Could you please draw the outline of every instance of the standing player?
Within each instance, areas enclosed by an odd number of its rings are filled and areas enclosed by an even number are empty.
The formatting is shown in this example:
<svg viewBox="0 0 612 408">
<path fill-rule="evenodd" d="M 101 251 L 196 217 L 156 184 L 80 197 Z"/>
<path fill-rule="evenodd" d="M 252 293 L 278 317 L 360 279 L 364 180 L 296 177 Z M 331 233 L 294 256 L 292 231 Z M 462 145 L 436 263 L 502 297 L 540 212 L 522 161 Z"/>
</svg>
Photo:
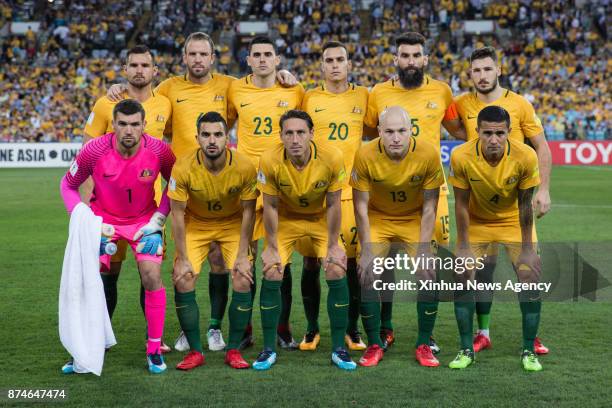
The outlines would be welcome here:
<svg viewBox="0 0 612 408">
<path fill-rule="evenodd" d="M 199 147 L 193 135 L 193 127 L 200 115 L 212 111 L 218 112 L 232 126 L 233 117 L 228 117 L 228 93 L 231 82 L 236 78 L 211 71 L 215 61 L 215 45 L 210 36 L 202 32 L 194 32 L 189 35 L 184 43 L 182 60 L 187 70 L 185 74 L 171 77 L 165 80 L 155 89 L 155 93 L 166 96 L 172 104 L 172 119 L 166 133 L 172 139 L 172 149 L 177 158 L 190 154 Z M 229 278 L 220 252 L 214 243 L 208 256 L 211 267 L 209 278 L 209 292 L 211 304 L 211 314 L 207 337 L 209 349 L 214 351 L 223 350 L 225 346 L 221 330 L 221 325 L 228 299 Z M 278 73 L 279 82 L 291 86 L 296 79 L 284 69 Z M 124 85 L 113 85 L 109 91 L 110 98 L 118 100 L 125 87 Z M 188 344 L 185 337 L 182 333 L 177 340 L 175 346 L 180 351 L 188 351 Z M 245 345 L 253 344 L 250 332 L 245 334 Z"/>
<path fill-rule="evenodd" d="M 116 104 L 113 110 L 113 125 L 115 132 L 96 139 L 85 145 L 61 183 L 62 196 L 69 212 L 81 201 L 77 188 L 91 176 L 95 184 L 90 205 L 94 213 L 102 217 L 104 223 L 113 225 L 115 232 L 110 241 L 126 240 L 134 252 L 145 291 L 145 315 L 147 323 L 147 362 L 150 373 L 161 373 L 167 369 L 160 352 L 160 347 L 164 324 L 166 300 L 166 293 L 161 281 L 162 243 L 162 229 L 170 209 L 168 198 L 164 191 L 159 206 L 154 201 L 154 184 L 159 173 L 168 181 L 175 160 L 170 148 L 163 142 L 145 134 L 145 112 L 141 104 L 129 98 Z M 104 255 L 100 258 L 102 272 L 110 269 L 110 255 Z M 72 368 L 70 363 L 63 367 L 63 372 L 71 372 Z"/>
<path fill-rule="evenodd" d="M 314 124 L 314 141 L 317 146 L 335 148 L 343 152 L 345 169 L 348 175 L 352 170 L 355 153 L 360 148 L 363 132 L 363 121 L 367 110 L 368 92 L 366 88 L 348 82 L 348 73 L 351 68 L 351 64 L 346 46 L 338 42 L 332 41 L 323 45 L 321 67 L 324 78 L 324 84 L 307 92 L 302 103 L 302 109 L 310 115 Z M 341 202 L 342 214 L 341 238 L 347 255 L 347 278 L 350 296 L 349 319 L 345 341 L 350 350 L 364 350 L 366 347 L 361 338 L 358 328 L 360 289 L 356 265 L 357 229 L 355 222 L 351 188 L 346 182 L 342 190 Z M 318 321 L 320 300 L 319 263 L 310 241 L 300 240 L 296 249 L 305 256 L 301 282 L 303 301 L 308 323 L 307 332 L 299 346 L 301 350 L 315 350 L 320 340 Z"/>
<path fill-rule="evenodd" d="M 476 92 L 463 94 L 456 101 L 457 110 L 465 126 L 468 140 L 473 140 L 478 138 L 475 121 L 479 113 L 484 107 L 492 105 L 501 106 L 509 113 L 512 127 L 509 138 L 523 143 L 527 139 L 536 151 L 539 165 L 541 182 L 534 196 L 533 204 L 538 218 L 546 214 L 550 209 L 549 185 L 552 159 L 550 149 L 546 141 L 543 127 L 530 102 L 523 97 L 499 85 L 499 78 L 501 71 L 495 49 L 491 47 L 484 47 L 474 51 L 470 58 L 470 76 Z M 474 339 L 474 348 L 476 352 L 491 347 L 491 342 L 489 337 L 491 301 L 480 301 L 476 303 L 479 330 Z M 483 279 L 488 279 L 495 266 L 495 258 L 487 258 L 486 268 L 482 272 Z M 537 354 L 544 354 L 549 353 L 547 349 L 536 336 L 536 343 L 535 350 Z"/>
<path fill-rule="evenodd" d="M 175 260 L 173 276 L 175 291 L 176 309 L 180 324 L 192 351 L 177 365 L 177 369 L 188 370 L 204 364 L 199 325 L 199 309 L 196 301 L 195 286 L 202 264 L 208 254 L 211 242 L 219 242 L 225 265 L 233 265 L 232 276 L 233 295 L 229 308 L 230 327 L 228 347 L 225 362 L 233 368 L 248 368 L 249 364 L 243 359 L 238 349 L 243 334 L 251 313 L 252 303 L 250 288 L 252 281 L 249 247 L 253 233 L 255 201 L 257 196 L 256 185 L 256 171 L 250 160 L 241 154 L 227 149 L 227 123 L 218 112 L 208 112 L 197 120 L 197 140 L 200 147 L 190 155 L 179 159 L 173 169 L 169 187 L 173 220 L 172 226 L 175 243 Z"/>
<path fill-rule="evenodd" d="M 396 38 L 396 54 L 393 61 L 397 69 L 397 78 L 376 85 L 370 94 L 365 123 L 370 128 L 376 127 L 379 116 L 388 106 L 399 105 L 407 111 L 411 119 L 412 136 L 430 143 L 440 151 L 441 124 L 453 136 L 460 139 L 465 139 L 465 132 L 454 108 L 451 90 L 448 84 L 434 79 L 424 73 L 428 63 L 428 57 L 424 47 L 426 39 L 421 34 L 414 32 L 407 32 Z M 445 182 L 441 188 L 436 218 L 435 239 L 437 245 L 448 246 L 449 237 L 448 189 Z M 385 348 L 395 342 L 392 321 L 392 302 L 383 302 L 381 314 L 381 334 Z M 432 339 L 432 349 L 437 353 L 439 349 Z"/>
<path fill-rule="evenodd" d="M 534 233 L 532 199 L 535 187 L 540 183 L 537 154 L 522 142 L 509 137 L 512 131 L 510 114 L 500 106 L 487 106 L 478 112 L 477 123 L 478 138 L 471 140 L 455 149 L 451 155 L 451 170 L 450 181 L 454 188 L 458 243 L 458 256 L 470 258 L 481 258 L 492 253 L 496 257 L 498 244 L 502 243 L 507 251 L 520 282 L 538 282 L 541 271 L 540 259 L 536 252 L 536 241 Z M 526 371 L 540 371 L 542 367 L 534 351 L 534 343 L 540 319 L 541 300 L 539 291 L 525 290 L 519 293 L 523 332 L 523 343 L 522 364 Z M 455 311 L 461 339 L 461 350 L 455 359 L 448 365 L 452 368 L 467 368 L 474 360 L 474 351 L 472 339 L 472 328 L 474 308 L 474 292 L 466 289 L 455 302 Z M 464 282 L 474 277 L 463 277 Z"/>
<path fill-rule="evenodd" d="M 345 253 L 338 243 L 341 223 L 341 188 L 346 175 L 341 152 L 335 149 L 322 148 L 313 142 L 313 122 L 309 115 L 303 111 L 291 110 L 280 117 L 280 128 L 282 144 L 278 145 L 262 155 L 258 175 L 258 185 L 264 200 L 264 220 L 266 239 L 266 247 L 262 254 L 263 268 L 263 281 L 260 296 L 260 304 L 264 344 L 264 348 L 252 366 L 258 370 L 267 370 L 276 362 L 275 335 L 281 306 L 279 289 L 283 275 L 283 267 L 289 262 L 296 243 L 303 236 L 311 239 L 318 258 L 325 258 L 323 265 L 329 289 L 327 303 L 332 339 L 332 362 L 341 369 L 352 370 L 357 367 L 344 347 L 344 339 L 348 318 L 349 294 L 345 276 L 346 262 Z"/>
<path fill-rule="evenodd" d="M 126 91 L 121 95 L 120 100 L 128 98 L 140 101 L 145 111 L 146 127 L 144 132 L 160 140 L 163 138 L 167 122 L 171 116 L 172 108 L 169 100 L 164 96 L 154 92 L 151 84 L 158 71 L 153 55 L 146 46 L 141 45 L 131 48 L 128 52 L 124 69 L 127 79 Z M 113 109 L 118 101 L 111 100 L 108 96 L 103 96 L 97 100 L 85 126 L 83 144 L 85 144 L 90 140 L 112 132 L 113 128 Z M 127 241 L 120 240 L 118 244 L 118 252 L 112 256 L 110 270 L 101 274 L 104 286 L 108 312 L 111 319 L 117 303 L 117 283 L 122 263 L 126 259 Z M 83 197 L 88 201 L 93 189 L 93 181 L 89 178 L 81 188 Z M 160 176 L 155 184 L 155 200 L 159 205 L 162 192 Z M 141 305 L 144 313 L 144 289 L 141 285 Z M 169 352 L 170 348 L 162 342 L 162 352 Z"/>
<path fill-rule="evenodd" d="M 431 241 L 435 227 L 436 207 L 438 203 L 440 187 L 444 182 L 438 150 L 431 144 L 411 135 L 411 119 L 403 107 L 393 106 L 384 110 L 380 118 L 378 127 L 380 137 L 363 146 L 356 154 L 350 183 L 353 188 L 353 196 L 358 233 L 361 249 L 359 265 L 362 282 L 366 282 L 367 266 L 372 259 L 374 245 L 383 247 L 382 256 L 386 256 L 391 242 L 400 242 L 408 245 L 408 251 L 413 257 L 417 252 L 427 258 L 431 253 Z M 415 357 L 422 366 L 438 366 L 439 362 L 434 356 L 429 346 L 430 337 L 434 327 L 437 311 L 437 301 L 432 301 L 432 292 L 419 290 L 418 313 L 418 334 Z M 361 314 L 369 345 L 359 362 L 363 366 L 376 366 L 383 357 L 380 333 L 380 302 L 361 300 Z M 420 278 L 435 280 L 435 271 L 420 270 Z"/>
<path fill-rule="evenodd" d="M 289 110 L 299 108 L 304 94 L 304 89 L 300 84 L 290 88 L 284 87 L 277 82 L 277 68 L 280 63 L 280 58 L 277 54 L 275 45 L 269 38 L 260 36 L 252 39 L 249 45 L 247 61 L 253 73 L 233 82 L 229 90 L 229 105 L 230 117 L 237 115 L 237 127 L 238 151 L 250 158 L 254 166 L 258 167 L 260 155 L 280 145 L 280 133 L 278 125 L 280 117 Z M 289 321 L 292 299 L 291 293 L 292 287 L 290 264 L 286 265 L 281 291 L 283 300 L 282 309 L 278 330 L 278 342 L 281 347 L 291 349 L 297 348 L 297 344 L 294 340 L 290 330 Z M 257 205 L 257 212 L 253 240 L 254 238 L 253 254 L 257 253 L 256 241 L 263 237 L 263 203 L 260 198 Z"/>
</svg>

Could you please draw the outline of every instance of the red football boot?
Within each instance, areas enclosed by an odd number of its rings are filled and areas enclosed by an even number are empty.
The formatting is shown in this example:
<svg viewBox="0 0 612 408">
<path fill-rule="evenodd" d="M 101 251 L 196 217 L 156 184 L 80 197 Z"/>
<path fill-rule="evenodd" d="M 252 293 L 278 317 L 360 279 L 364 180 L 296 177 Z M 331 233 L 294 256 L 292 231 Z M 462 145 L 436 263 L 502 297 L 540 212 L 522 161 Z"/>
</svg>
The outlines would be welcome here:
<svg viewBox="0 0 612 408">
<path fill-rule="evenodd" d="M 184 358 L 176 367 L 177 369 L 187 371 L 203 365 L 205 364 L 205 360 L 204 356 L 201 352 L 195 351 L 190 351 Z"/>
<path fill-rule="evenodd" d="M 231 349 L 226 352 L 224 362 L 231 367 L 237 369 L 245 369 L 250 367 L 249 363 L 243 359 L 239 350 L 237 349 Z"/>
<path fill-rule="evenodd" d="M 359 360 L 359 365 L 366 367 L 370 367 L 378 365 L 378 364 L 383 358 L 384 353 L 382 348 L 379 345 L 375 344 L 374 345 L 368 346 L 363 355 Z"/>
<path fill-rule="evenodd" d="M 480 333 L 475 336 L 473 340 L 473 344 L 474 352 L 478 352 L 485 349 L 491 348 L 492 346 L 490 339 L 482 334 L 481 335 Z"/>
<path fill-rule="evenodd" d="M 420 344 L 417 348 L 415 352 L 415 357 L 421 366 L 430 367 L 436 367 L 440 364 L 436 357 L 433 354 L 429 345 L 425 344 Z"/>
<path fill-rule="evenodd" d="M 547 354 L 549 353 L 549 349 L 544 345 L 543 344 L 539 338 L 540 337 L 536 337 L 534 343 L 534 352 L 539 355 Z"/>
</svg>

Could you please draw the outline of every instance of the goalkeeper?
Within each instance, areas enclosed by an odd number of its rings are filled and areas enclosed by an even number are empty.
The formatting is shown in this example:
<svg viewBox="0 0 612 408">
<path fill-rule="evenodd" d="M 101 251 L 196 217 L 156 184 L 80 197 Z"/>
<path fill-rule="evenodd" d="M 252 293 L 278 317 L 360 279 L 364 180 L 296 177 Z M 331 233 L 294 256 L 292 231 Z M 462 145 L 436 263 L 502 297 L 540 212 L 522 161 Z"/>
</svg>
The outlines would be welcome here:
<svg viewBox="0 0 612 408">
<path fill-rule="evenodd" d="M 112 225 L 114 232 L 101 239 L 101 271 L 107 271 L 110 266 L 109 241 L 113 243 L 123 238 L 132 247 L 145 291 L 145 316 L 147 323 L 147 361 L 150 373 L 161 373 L 167 369 L 160 352 L 160 345 L 164 325 L 166 302 L 166 293 L 161 281 L 162 244 L 162 228 L 170 208 L 168 198 L 164 190 L 158 209 L 155 200 L 155 180 L 160 173 L 165 180 L 169 179 L 175 158 L 169 147 L 163 142 L 144 133 L 145 113 L 141 103 L 128 99 L 118 103 L 113 110 L 113 132 L 91 141 L 85 145 L 61 182 L 61 191 L 66 207 L 69 212 L 80 202 L 78 188 L 91 175 L 95 184 L 91 202 L 92 211 L 103 218 L 103 223 Z M 69 362 L 62 370 L 66 373 L 72 372 L 72 366 Z M 108 306 L 111 295 L 105 286 L 105 294 Z"/>
</svg>

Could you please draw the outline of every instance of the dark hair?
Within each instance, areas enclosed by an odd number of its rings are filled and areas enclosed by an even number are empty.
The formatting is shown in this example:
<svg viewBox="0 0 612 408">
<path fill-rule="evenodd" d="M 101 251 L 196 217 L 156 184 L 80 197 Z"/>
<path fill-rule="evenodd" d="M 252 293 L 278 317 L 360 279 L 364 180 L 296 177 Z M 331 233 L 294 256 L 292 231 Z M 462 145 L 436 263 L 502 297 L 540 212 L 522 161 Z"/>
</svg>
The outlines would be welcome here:
<svg viewBox="0 0 612 408">
<path fill-rule="evenodd" d="M 215 111 L 211 111 L 209 112 L 200 114 L 196 122 L 196 128 L 199 135 L 201 124 L 204 123 L 222 123 L 225 132 L 227 133 L 228 127 L 226 120 L 224 119 L 222 115 Z"/>
<path fill-rule="evenodd" d="M 480 127 L 483 121 L 497 123 L 505 122 L 508 128 L 510 128 L 510 116 L 508 112 L 502 107 L 494 105 L 490 105 L 482 109 L 479 113 L 477 119 L 477 126 Z"/>
<path fill-rule="evenodd" d="M 188 36 L 184 43 L 183 50 L 183 54 L 186 54 L 186 50 L 189 42 L 194 41 L 208 41 L 210 45 L 211 49 L 211 54 L 214 54 L 215 50 L 215 46 L 213 41 L 211 37 L 207 34 L 203 32 L 193 32 Z"/>
<path fill-rule="evenodd" d="M 249 55 L 250 55 L 252 47 L 257 44 L 268 44 L 272 46 L 275 54 L 277 54 L 277 51 L 276 46 L 269 37 L 265 36 L 255 36 L 249 43 L 248 49 Z"/>
<path fill-rule="evenodd" d="M 300 119 L 304 120 L 307 124 L 309 130 L 312 130 L 314 126 L 313 121 L 311 117 L 307 112 L 299 110 L 289 110 L 282 115 L 280 119 L 280 127 L 282 133 L 284 122 L 290 119 Z"/>
<path fill-rule="evenodd" d="M 347 54 L 347 58 L 349 53 L 347 48 L 346 45 L 341 42 L 337 41 L 328 41 L 326 42 L 325 42 L 322 48 L 321 53 L 322 55 L 327 49 L 332 48 L 344 48 Z"/>
<path fill-rule="evenodd" d="M 141 103 L 133 99 L 124 99 L 115 105 L 112 115 L 114 121 L 116 118 L 118 112 L 125 115 L 132 115 L 140 112 L 143 122 L 145 118 L 145 111 Z"/>
<path fill-rule="evenodd" d="M 417 32 L 406 32 L 401 34 L 395 38 L 395 43 L 396 47 L 403 45 L 414 45 L 421 44 L 425 49 L 426 38 L 421 34 Z"/>
<path fill-rule="evenodd" d="M 469 60 L 471 66 L 473 61 L 481 59 L 490 58 L 497 64 L 498 60 L 496 51 L 494 47 L 487 46 L 474 50 L 472 53 Z"/>
<path fill-rule="evenodd" d="M 154 57 L 154 56 L 151 51 L 147 46 L 143 45 L 136 45 L 128 50 L 126 58 L 126 65 L 128 64 L 130 55 L 135 54 L 146 54 L 148 53 L 151 57 L 151 58 L 153 65 L 155 64 Z"/>
</svg>

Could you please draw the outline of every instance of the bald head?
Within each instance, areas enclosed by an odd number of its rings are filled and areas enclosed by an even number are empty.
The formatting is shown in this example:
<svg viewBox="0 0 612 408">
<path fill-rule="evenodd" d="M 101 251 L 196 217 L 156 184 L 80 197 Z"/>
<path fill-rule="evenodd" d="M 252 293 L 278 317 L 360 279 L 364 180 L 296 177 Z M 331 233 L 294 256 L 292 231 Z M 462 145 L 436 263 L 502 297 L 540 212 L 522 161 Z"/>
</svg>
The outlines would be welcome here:
<svg viewBox="0 0 612 408">
<path fill-rule="evenodd" d="M 388 121 L 400 123 L 401 122 L 410 127 L 410 118 L 407 112 L 400 106 L 392 106 L 387 108 L 380 114 L 379 119 L 379 127 L 384 126 Z"/>
<path fill-rule="evenodd" d="M 410 141 L 411 129 L 411 121 L 409 115 L 402 107 L 396 106 L 392 106 L 384 110 L 379 117 L 379 121 L 378 130 L 386 152 L 391 159 L 397 160 L 401 160 L 407 153 Z"/>
</svg>

